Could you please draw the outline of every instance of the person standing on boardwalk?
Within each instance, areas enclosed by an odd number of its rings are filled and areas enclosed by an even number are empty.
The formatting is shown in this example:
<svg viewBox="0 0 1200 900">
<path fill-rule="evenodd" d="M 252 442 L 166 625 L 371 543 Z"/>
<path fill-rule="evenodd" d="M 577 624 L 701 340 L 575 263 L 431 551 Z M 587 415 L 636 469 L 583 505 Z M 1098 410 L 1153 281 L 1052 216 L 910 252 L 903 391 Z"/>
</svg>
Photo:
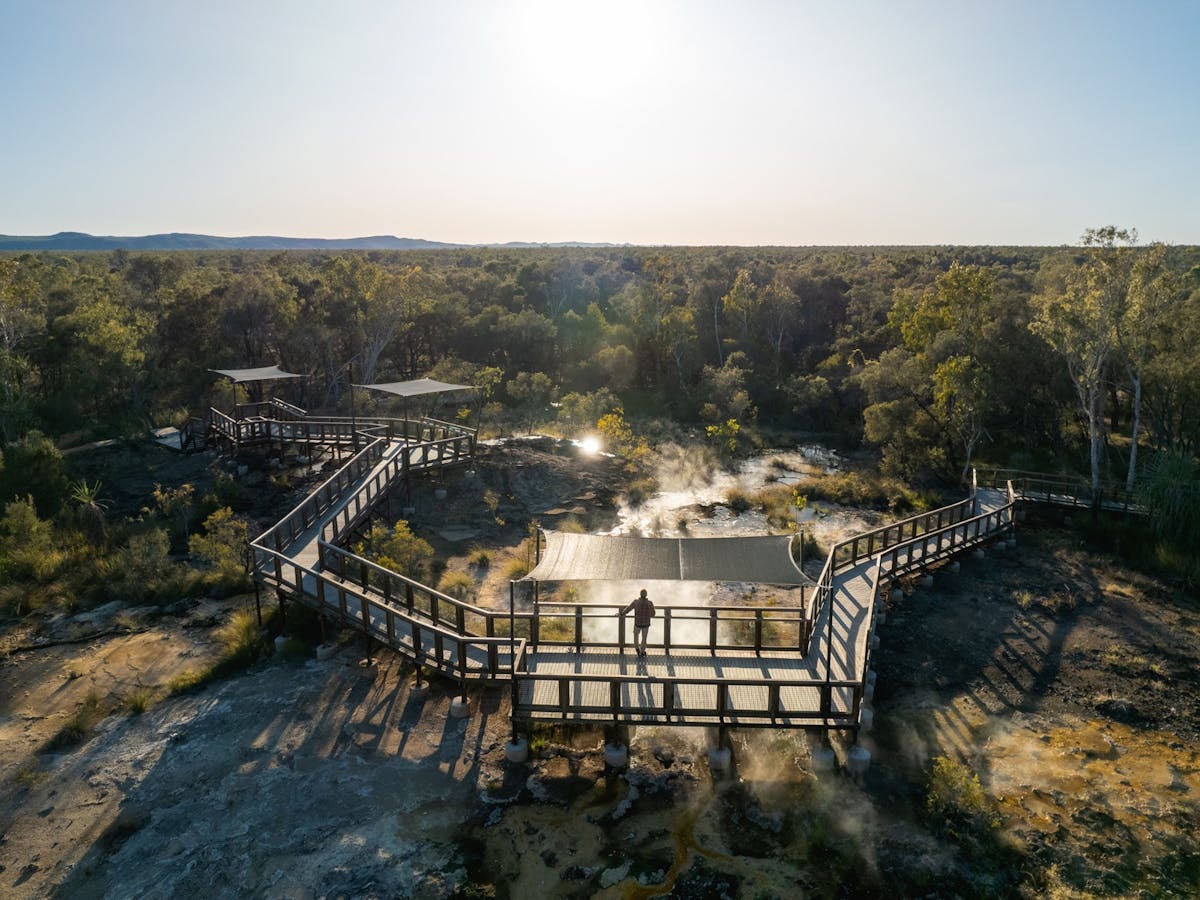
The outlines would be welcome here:
<svg viewBox="0 0 1200 900">
<path fill-rule="evenodd" d="M 624 615 L 632 610 L 634 614 L 634 644 L 638 657 L 645 657 L 648 632 L 651 622 L 655 615 L 655 606 L 648 598 L 646 589 L 642 589 L 638 597 L 617 613 L 618 617 Z"/>
</svg>

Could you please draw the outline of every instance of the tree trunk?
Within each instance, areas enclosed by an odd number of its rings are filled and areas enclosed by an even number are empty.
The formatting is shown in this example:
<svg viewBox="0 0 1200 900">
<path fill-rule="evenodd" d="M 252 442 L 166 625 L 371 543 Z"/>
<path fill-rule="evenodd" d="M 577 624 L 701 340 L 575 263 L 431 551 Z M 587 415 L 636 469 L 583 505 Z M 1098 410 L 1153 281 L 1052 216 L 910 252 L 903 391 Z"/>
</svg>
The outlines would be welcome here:
<svg viewBox="0 0 1200 900">
<path fill-rule="evenodd" d="M 1132 493 L 1134 487 L 1138 450 L 1140 423 L 1140 413 L 1142 386 L 1140 375 L 1133 378 L 1133 390 L 1134 388 L 1132 411 L 1131 443 L 1126 485 L 1126 493 Z"/>
<path fill-rule="evenodd" d="M 1099 496 L 1103 441 L 1102 402 L 1102 385 L 1094 381 L 1088 385 L 1088 415 L 1091 473 L 1091 487 L 1093 499 Z"/>
<path fill-rule="evenodd" d="M 717 358 L 719 366 L 723 366 L 724 362 L 721 344 L 721 337 L 719 323 L 719 319 L 720 301 L 713 305 L 713 316 L 714 332 L 717 354 Z"/>
</svg>

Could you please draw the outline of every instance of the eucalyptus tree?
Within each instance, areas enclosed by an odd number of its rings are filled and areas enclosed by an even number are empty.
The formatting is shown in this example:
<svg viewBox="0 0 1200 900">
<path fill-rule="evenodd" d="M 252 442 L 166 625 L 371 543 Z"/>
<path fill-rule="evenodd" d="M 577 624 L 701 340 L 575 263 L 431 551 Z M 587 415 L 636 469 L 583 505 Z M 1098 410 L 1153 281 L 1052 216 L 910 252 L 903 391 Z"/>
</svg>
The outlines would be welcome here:
<svg viewBox="0 0 1200 900">
<path fill-rule="evenodd" d="M 1060 263 L 1049 263 L 1043 267 L 1044 287 L 1032 298 L 1035 316 L 1029 327 L 1062 357 L 1075 390 L 1088 432 L 1092 495 L 1098 495 L 1101 478 L 1104 438 L 1104 388 L 1117 338 L 1118 324 L 1125 306 L 1133 248 L 1137 238 L 1136 230 L 1105 226 L 1087 229 L 1082 236 L 1083 256 L 1077 264 L 1062 267 Z"/>
<path fill-rule="evenodd" d="M 1126 298 L 1116 325 L 1117 342 L 1132 389 L 1132 418 L 1130 451 L 1125 490 L 1132 492 L 1134 488 L 1140 435 L 1143 387 L 1147 367 L 1155 353 L 1157 334 L 1169 324 L 1170 314 L 1181 292 L 1181 282 L 1178 276 L 1165 265 L 1167 247 L 1160 242 L 1145 249 L 1132 264 Z"/>
</svg>

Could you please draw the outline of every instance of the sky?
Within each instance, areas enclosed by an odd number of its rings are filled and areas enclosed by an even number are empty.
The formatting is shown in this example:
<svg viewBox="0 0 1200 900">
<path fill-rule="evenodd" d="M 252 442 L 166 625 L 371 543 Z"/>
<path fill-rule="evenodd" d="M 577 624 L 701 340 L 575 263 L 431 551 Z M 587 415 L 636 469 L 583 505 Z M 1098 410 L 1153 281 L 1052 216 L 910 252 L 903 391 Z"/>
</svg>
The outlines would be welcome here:
<svg viewBox="0 0 1200 900">
<path fill-rule="evenodd" d="M 678 245 L 1071 244 L 1091 225 L 1136 226 L 1143 241 L 1200 242 L 1200 0 L 1146 2 L 799 2 L 642 2 L 258 0 L 0 0 L 0 233 L 32 235 L 68 230 L 121 236 L 176 231 L 226 235 L 345 237 L 384 234 L 455 242 L 580 241 Z"/>
</svg>

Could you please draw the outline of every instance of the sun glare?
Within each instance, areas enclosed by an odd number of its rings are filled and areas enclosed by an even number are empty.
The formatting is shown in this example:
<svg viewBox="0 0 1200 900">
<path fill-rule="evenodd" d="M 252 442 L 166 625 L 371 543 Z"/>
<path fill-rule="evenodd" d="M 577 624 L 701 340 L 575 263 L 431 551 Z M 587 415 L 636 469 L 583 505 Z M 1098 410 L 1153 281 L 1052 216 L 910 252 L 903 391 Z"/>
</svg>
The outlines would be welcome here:
<svg viewBox="0 0 1200 900">
<path fill-rule="evenodd" d="M 547 93 L 584 98 L 594 93 L 609 97 L 613 92 L 638 87 L 656 72 L 663 54 L 659 17 L 651 5 L 616 3 L 598 7 L 555 2 L 530 2 L 516 7 L 508 23 L 513 46 L 519 48 L 510 64 L 529 69 L 532 77 Z"/>
<path fill-rule="evenodd" d="M 588 435 L 580 440 L 579 445 L 581 450 L 588 455 L 595 455 L 601 451 L 601 443 L 598 437 L 594 435 Z"/>
</svg>

